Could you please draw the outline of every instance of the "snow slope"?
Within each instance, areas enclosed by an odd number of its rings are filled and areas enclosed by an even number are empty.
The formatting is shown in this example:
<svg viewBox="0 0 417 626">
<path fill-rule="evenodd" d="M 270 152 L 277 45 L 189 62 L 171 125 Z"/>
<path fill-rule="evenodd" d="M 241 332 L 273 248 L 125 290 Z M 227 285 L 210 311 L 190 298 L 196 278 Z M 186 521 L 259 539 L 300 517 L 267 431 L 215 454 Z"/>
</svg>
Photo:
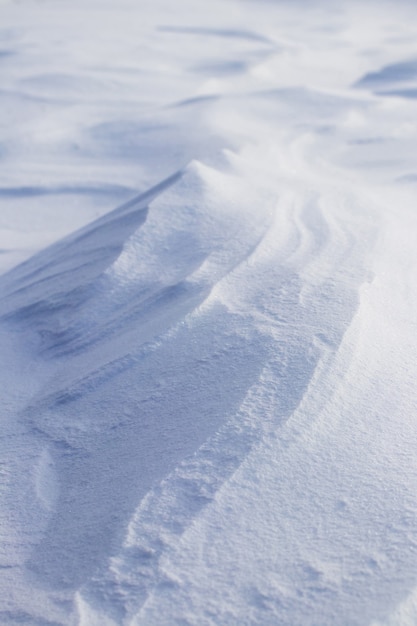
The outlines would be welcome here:
<svg viewBox="0 0 417 626">
<path fill-rule="evenodd" d="M 416 137 L 417 47 L 414 30 L 416 8 L 410 3 L 321 3 L 239 0 L 119 1 L 24 0 L 0 6 L 0 160 L 0 291 L 1 393 L 0 624 L 41 626 L 246 625 L 279 626 L 407 626 L 417 624 L 417 391 Z"/>
</svg>

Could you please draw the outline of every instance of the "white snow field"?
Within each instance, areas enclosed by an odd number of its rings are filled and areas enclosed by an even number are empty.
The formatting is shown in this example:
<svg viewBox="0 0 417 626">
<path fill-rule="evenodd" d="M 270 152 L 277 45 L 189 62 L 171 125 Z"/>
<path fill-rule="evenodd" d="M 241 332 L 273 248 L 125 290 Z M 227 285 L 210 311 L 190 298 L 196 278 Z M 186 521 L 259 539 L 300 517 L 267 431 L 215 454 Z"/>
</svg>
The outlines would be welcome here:
<svg viewBox="0 0 417 626">
<path fill-rule="evenodd" d="M 417 618 L 417 11 L 416 2 L 282 0 L 5 0 L 0 4 L 0 411 L 0 625 L 48 626 L 416 626 Z"/>
</svg>

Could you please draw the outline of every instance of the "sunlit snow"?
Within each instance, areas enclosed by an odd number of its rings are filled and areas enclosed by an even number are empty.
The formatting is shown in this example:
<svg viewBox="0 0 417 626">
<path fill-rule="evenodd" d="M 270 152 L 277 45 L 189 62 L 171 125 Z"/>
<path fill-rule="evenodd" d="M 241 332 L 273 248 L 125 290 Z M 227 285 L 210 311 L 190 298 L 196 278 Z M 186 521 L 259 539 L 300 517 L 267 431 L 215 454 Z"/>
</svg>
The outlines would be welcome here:
<svg viewBox="0 0 417 626">
<path fill-rule="evenodd" d="M 0 1 L 0 418 L 0 625 L 47 626 L 416 626 L 417 617 L 417 6 L 413 2 L 273 0 L 4 0 Z"/>
</svg>

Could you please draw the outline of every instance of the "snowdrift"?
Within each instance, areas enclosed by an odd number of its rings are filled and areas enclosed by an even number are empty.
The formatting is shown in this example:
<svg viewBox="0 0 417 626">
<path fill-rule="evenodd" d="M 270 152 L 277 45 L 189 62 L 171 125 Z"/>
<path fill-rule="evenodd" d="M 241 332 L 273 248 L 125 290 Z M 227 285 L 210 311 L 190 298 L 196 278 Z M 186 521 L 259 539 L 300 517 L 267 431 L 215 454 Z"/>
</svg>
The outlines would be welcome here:
<svg viewBox="0 0 417 626">
<path fill-rule="evenodd" d="M 415 9 L 407 4 L 375 6 L 354 4 L 247 2 L 181 2 L 173 8 L 164 0 L 144 6 L 125 0 L 116 8 L 105 0 L 54 4 L 25 1 L 23 13 L 13 1 L 1 7 L 5 17 L 0 56 L 5 81 L 0 96 L 4 135 L 0 148 L 0 243 L 3 251 L 0 280 L 1 410 L 0 623 L 45 626 L 251 625 L 274 626 L 409 626 L 417 623 L 416 564 L 417 509 L 416 346 L 417 307 L 415 105 L 417 51 L 412 30 Z"/>
</svg>

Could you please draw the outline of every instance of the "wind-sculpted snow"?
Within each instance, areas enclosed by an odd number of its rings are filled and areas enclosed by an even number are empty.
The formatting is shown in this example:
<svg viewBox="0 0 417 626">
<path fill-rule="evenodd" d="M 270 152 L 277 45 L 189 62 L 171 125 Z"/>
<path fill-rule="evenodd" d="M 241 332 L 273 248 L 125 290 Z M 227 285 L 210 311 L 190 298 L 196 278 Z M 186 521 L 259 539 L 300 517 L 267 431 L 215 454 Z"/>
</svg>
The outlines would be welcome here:
<svg viewBox="0 0 417 626">
<path fill-rule="evenodd" d="M 0 299 L 1 386 L 0 623 L 65 626 L 231 625 L 296 626 L 408 626 L 416 624 L 417 553 L 416 317 L 415 182 L 417 177 L 415 103 L 416 76 L 415 9 L 411 4 L 315 3 L 197 1 L 139 3 L 98 1 L 59 3 L 26 1 L 1 6 L 0 65 L 4 76 L 0 96 L 0 249 Z"/>
</svg>

